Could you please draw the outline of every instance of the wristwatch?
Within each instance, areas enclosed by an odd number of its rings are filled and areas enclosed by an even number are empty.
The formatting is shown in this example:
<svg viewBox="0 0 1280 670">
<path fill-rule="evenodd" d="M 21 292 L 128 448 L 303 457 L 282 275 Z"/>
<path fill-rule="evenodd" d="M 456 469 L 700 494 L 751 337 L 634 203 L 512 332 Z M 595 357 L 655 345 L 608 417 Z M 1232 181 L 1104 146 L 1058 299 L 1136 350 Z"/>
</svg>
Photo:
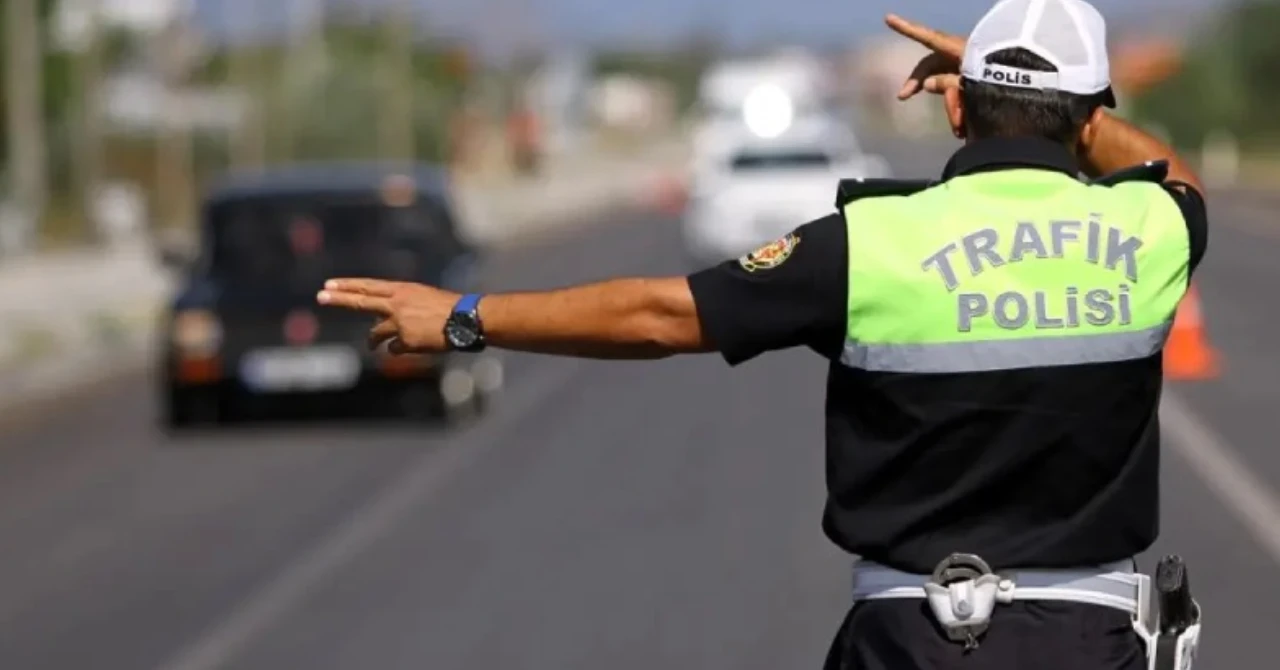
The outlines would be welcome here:
<svg viewBox="0 0 1280 670">
<path fill-rule="evenodd" d="M 484 350 L 486 346 L 483 326 L 478 313 L 478 304 L 483 296 L 479 294 L 468 294 L 463 296 L 457 301 L 444 326 L 443 330 L 444 338 L 451 349 L 464 352 L 478 352 Z"/>
</svg>

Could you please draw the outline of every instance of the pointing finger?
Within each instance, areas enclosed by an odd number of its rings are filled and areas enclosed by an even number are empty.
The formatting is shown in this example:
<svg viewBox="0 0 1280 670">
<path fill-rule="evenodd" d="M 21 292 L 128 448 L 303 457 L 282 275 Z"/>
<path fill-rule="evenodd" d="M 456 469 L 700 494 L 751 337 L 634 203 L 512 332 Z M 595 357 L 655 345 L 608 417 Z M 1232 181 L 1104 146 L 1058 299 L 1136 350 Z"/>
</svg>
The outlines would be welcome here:
<svg viewBox="0 0 1280 670">
<path fill-rule="evenodd" d="M 325 284 L 325 289 L 329 291 L 347 292 L 358 293 L 371 296 L 388 297 L 392 295 L 399 283 L 382 280 L 362 278 L 336 278 L 328 280 Z"/>
<path fill-rule="evenodd" d="M 886 25 L 897 33 L 932 49 L 938 37 L 937 31 L 894 14 L 888 14 L 885 19 Z"/>
<path fill-rule="evenodd" d="M 377 314 L 383 316 L 390 316 L 392 311 L 390 298 L 372 296 L 361 293 L 342 290 L 324 290 L 317 295 L 317 302 L 322 305 L 342 308 Z"/>
<path fill-rule="evenodd" d="M 887 26 L 896 32 L 932 50 L 957 58 L 962 55 L 964 48 L 964 42 L 963 38 L 945 33 L 929 27 L 908 20 L 893 14 L 886 16 L 885 22 Z"/>
</svg>

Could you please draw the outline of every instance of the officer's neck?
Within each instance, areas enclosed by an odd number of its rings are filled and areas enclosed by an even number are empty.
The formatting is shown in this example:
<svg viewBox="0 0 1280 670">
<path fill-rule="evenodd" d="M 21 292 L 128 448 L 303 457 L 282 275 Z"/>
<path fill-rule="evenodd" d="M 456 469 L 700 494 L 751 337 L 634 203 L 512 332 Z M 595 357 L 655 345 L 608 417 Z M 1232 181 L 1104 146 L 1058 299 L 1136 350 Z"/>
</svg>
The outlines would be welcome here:
<svg viewBox="0 0 1280 670">
<path fill-rule="evenodd" d="M 964 138 L 964 146 L 968 147 L 977 144 L 1005 143 L 1010 144 L 1037 145 L 1041 147 L 1053 147 L 1057 149 L 1064 150 L 1074 159 L 1078 159 L 1081 154 L 1078 142 L 1068 143 L 1060 143 L 1046 138 L 1035 136 L 1006 136 L 1002 135 L 982 136 L 975 136 L 970 133 Z"/>
</svg>

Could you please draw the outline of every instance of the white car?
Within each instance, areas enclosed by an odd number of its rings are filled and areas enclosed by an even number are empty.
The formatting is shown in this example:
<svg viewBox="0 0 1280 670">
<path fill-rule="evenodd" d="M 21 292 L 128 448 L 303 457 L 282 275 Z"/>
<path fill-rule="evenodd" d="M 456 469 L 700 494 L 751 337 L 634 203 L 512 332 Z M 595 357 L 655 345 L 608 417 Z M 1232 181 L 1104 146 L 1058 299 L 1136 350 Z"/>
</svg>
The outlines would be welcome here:
<svg viewBox="0 0 1280 670">
<path fill-rule="evenodd" d="M 722 128 L 705 134 L 695 154 L 683 227 L 686 250 L 695 263 L 704 266 L 739 257 L 809 221 L 834 212 L 837 186 L 840 179 L 890 177 L 888 165 L 882 157 L 863 153 L 850 130 L 834 119 L 801 119 L 781 135 L 766 139 L 743 129 Z"/>
</svg>

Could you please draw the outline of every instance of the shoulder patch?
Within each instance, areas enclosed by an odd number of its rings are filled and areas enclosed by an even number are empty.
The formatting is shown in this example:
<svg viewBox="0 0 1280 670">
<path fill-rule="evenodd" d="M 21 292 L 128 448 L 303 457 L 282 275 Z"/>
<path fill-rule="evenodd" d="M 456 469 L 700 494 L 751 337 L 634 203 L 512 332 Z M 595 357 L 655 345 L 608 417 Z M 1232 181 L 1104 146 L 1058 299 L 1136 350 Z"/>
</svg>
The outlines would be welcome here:
<svg viewBox="0 0 1280 670">
<path fill-rule="evenodd" d="M 739 265 L 748 272 L 771 269 L 779 266 L 789 258 L 800 241 L 799 235 L 793 233 L 789 233 L 783 237 L 762 246 L 738 259 Z"/>
</svg>

